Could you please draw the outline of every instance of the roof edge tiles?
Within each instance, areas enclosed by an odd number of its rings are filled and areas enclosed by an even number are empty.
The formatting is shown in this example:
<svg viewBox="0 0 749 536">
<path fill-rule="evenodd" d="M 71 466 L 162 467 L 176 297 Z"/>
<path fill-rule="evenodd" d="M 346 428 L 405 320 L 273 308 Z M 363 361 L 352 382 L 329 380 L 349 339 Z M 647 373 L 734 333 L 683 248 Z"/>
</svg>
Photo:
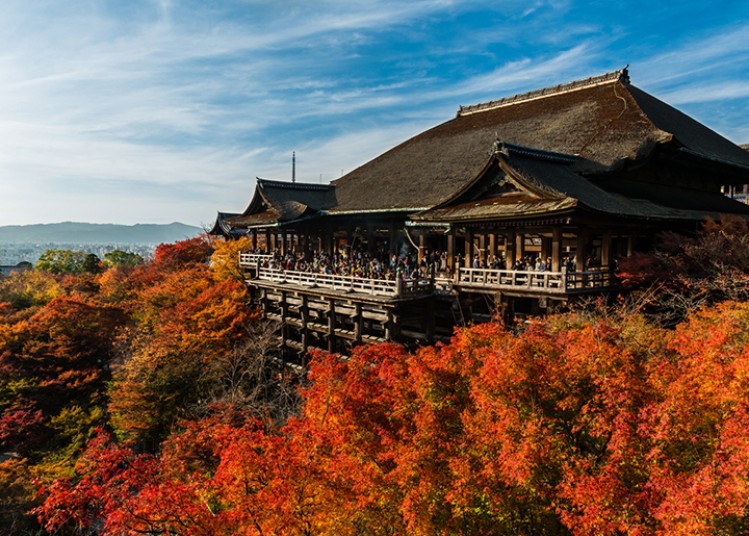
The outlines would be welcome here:
<svg viewBox="0 0 749 536">
<path fill-rule="evenodd" d="M 499 150 L 500 152 L 509 156 L 520 156 L 557 163 L 566 164 L 573 164 L 579 157 L 579 155 L 546 150 L 532 147 L 524 146 L 502 141 Z"/>
<path fill-rule="evenodd" d="M 622 69 L 604 74 L 532 91 L 482 103 L 464 106 L 460 106 L 457 113 L 457 117 L 465 116 L 519 103 L 548 97 L 553 95 L 557 95 L 608 83 L 619 81 L 629 84 L 628 66 Z"/>
</svg>

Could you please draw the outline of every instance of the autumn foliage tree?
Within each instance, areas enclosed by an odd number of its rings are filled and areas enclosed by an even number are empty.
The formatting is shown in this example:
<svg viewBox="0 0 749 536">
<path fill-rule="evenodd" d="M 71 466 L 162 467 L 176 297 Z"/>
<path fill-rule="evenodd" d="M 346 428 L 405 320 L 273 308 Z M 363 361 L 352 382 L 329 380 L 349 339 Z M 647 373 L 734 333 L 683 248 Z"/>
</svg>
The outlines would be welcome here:
<svg viewBox="0 0 749 536">
<path fill-rule="evenodd" d="M 736 216 L 724 216 L 719 220 L 707 219 L 700 230 L 691 237 L 671 232 L 662 234 L 654 252 L 638 253 L 620 260 L 620 277 L 624 287 L 630 294 L 630 303 L 665 325 L 673 326 L 701 307 L 727 300 L 742 301 L 749 300 L 749 223 L 743 218 Z"/>
<path fill-rule="evenodd" d="M 184 422 L 164 443 L 159 458 L 126 452 L 126 461 L 115 466 L 106 459 L 78 467 L 75 477 L 55 483 L 38 514 L 51 532 L 81 521 L 82 497 L 109 496 L 101 482 L 125 483 L 126 494 L 113 490 L 111 503 L 99 504 L 86 523 L 100 523 L 111 534 L 135 534 L 144 531 L 178 534 L 573 534 L 578 535 L 745 534 L 749 523 L 749 440 L 747 436 L 749 304 L 729 302 L 695 314 L 671 332 L 634 315 L 619 318 L 569 314 L 534 323 L 520 335 L 509 332 L 496 323 L 461 330 L 450 344 L 408 353 L 395 344 L 361 347 L 348 359 L 319 352 L 313 358 L 301 414 L 280 427 L 259 420 L 233 405 L 214 406 L 205 417 Z M 111 439 L 95 442 L 89 450 L 94 454 L 126 448 Z"/>
<path fill-rule="evenodd" d="M 213 245 L 204 236 L 158 247 L 154 262 L 129 266 L 122 263 L 103 264 L 101 273 L 55 268 L 68 258 L 61 254 L 49 255 L 43 268 L 14 274 L 0 281 L 0 403 L 0 492 L 8 496 L 0 502 L 0 527 L 15 527 L 8 534 L 34 530 L 24 512 L 34 503 L 32 480 L 44 482 L 72 473 L 84 445 L 93 437 L 95 427 L 114 428 L 121 437 L 135 437 L 134 450 L 158 449 L 160 441 L 170 433 L 181 417 L 205 414 L 212 403 L 230 399 L 239 405 L 261 407 L 280 391 L 286 392 L 287 403 L 294 404 L 287 378 L 275 379 L 272 367 L 259 367 L 254 358 L 257 352 L 264 361 L 272 360 L 270 353 L 257 347 L 256 313 L 247 305 L 244 285 L 212 272 L 208 264 Z"/>
<path fill-rule="evenodd" d="M 241 273 L 232 264 L 242 246 L 199 238 L 158 248 L 154 261 L 136 266 L 105 267 L 101 274 L 57 274 L 36 270 L 0 281 L 0 524 L 20 534 L 34 529 L 22 512 L 32 507 L 39 524 L 52 534 L 291 535 L 490 535 L 670 535 L 747 534 L 749 526 L 749 305 L 740 299 L 749 261 L 742 223 L 709 223 L 701 235 L 688 239 L 674 237 L 657 254 L 632 260 L 646 266 L 642 307 L 584 309 L 535 321 L 516 333 L 494 322 L 458 330 L 450 343 L 409 352 L 394 343 L 359 347 L 346 357 L 316 352 L 303 379 L 277 356 L 273 331 L 249 304 Z M 666 310 L 674 312 L 667 322 L 652 322 Z M 624 264 L 622 276 L 635 273 Z"/>
</svg>

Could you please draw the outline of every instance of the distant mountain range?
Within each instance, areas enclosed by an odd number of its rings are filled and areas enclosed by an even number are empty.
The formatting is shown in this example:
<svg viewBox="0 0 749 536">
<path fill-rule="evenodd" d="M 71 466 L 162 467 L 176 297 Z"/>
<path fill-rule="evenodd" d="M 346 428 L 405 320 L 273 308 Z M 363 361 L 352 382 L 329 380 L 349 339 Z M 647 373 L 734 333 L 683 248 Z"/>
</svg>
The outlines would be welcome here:
<svg viewBox="0 0 749 536">
<path fill-rule="evenodd" d="M 145 244 L 154 245 L 173 242 L 196 236 L 201 233 L 204 229 L 175 222 L 170 224 L 138 224 L 130 226 L 124 225 L 66 222 L 62 223 L 25 225 L 17 226 L 0 226 L 0 244 Z"/>
</svg>

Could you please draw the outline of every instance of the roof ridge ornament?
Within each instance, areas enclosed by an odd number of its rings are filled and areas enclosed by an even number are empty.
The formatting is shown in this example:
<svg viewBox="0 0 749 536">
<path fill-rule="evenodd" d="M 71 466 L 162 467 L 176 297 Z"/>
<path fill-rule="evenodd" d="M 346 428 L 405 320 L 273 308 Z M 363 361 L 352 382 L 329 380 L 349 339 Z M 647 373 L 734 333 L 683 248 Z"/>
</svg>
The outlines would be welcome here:
<svg viewBox="0 0 749 536">
<path fill-rule="evenodd" d="M 458 117 L 472 114 L 506 106 L 539 99 L 587 88 L 619 81 L 625 84 L 630 84 L 630 79 L 628 70 L 629 64 L 623 68 L 618 70 L 591 77 L 540 89 L 478 104 L 460 106 L 457 115 Z"/>
<path fill-rule="evenodd" d="M 490 152 L 490 156 L 495 156 L 502 155 L 506 157 L 511 156 L 504 141 L 500 139 L 498 132 L 495 132 L 495 139 L 492 144 L 492 147 Z"/>
</svg>

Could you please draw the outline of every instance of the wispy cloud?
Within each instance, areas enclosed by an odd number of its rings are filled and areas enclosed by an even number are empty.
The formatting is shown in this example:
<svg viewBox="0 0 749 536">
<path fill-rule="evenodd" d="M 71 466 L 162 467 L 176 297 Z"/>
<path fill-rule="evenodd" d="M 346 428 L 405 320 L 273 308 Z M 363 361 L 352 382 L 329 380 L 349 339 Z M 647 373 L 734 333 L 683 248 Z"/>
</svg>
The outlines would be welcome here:
<svg viewBox="0 0 749 536">
<path fill-rule="evenodd" d="M 421 0 L 337 0 L 270 2 L 266 0 L 230 0 L 212 3 L 151 0 L 116 2 L 5 0 L 0 7 L 0 208 L 0 224 L 69 219 L 122 222 L 183 220 L 197 224 L 218 209 L 239 210 L 237 196 L 250 191 L 254 176 L 288 177 L 291 150 L 296 150 L 305 180 L 326 182 L 436 122 L 450 118 L 459 105 L 488 100 L 620 67 L 609 63 L 632 53 L 638 26 L 604 18 L 573 1 Z M 700 30 L 700 38 L 674 39 L 658 55 L 641 52 L 632 61 L 637 83 L 678 104 L 692 105 L 746 100 L 749 24 L 726 21 L 725 25 Z"/>
</svg>

